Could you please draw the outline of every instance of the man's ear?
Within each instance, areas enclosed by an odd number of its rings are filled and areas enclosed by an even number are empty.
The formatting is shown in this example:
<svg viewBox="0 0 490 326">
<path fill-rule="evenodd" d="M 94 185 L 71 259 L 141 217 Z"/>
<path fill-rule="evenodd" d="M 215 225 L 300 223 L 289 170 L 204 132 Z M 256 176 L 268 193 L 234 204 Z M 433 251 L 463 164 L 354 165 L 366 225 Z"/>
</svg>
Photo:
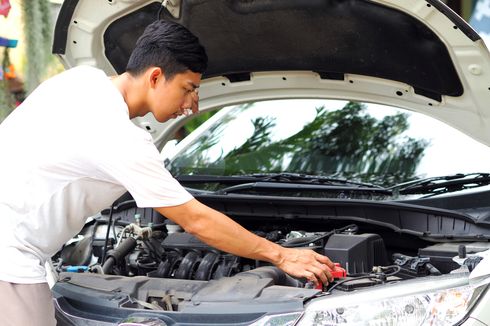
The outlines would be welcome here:
<svg viewBox="0 0 490 326">
<path fill-rule="evenodd" d="M 157 67 L 151 67 L 148 72 L 150 73 L 148 75 L 149 79 L 150 87 L 155 88 L 158 81 L 161 79 L 164 81 L 165 81 L 165 77 L 163 72 L 161 68 Z"/>
</svg>

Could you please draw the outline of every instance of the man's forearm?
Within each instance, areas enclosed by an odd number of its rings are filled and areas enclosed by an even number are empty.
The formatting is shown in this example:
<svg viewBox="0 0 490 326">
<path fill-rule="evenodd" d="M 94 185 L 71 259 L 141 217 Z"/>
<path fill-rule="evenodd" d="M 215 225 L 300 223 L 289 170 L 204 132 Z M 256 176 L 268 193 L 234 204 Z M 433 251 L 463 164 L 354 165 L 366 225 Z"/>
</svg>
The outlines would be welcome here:
<svg viewBox="0 0 490 326">
<path fill-rule="evenodd" d="M 321 282 L 325 284 L 332 280 L 331 270 L 334 266 L 328 258 L 308 249 L 300 249 L 284 248 L 250 232 L 225 215 L 200 203 L 194 199 L 187 203 L 177 206 L 156 208 L 161 214 L 179 224 L 188 232 L 194 235 L 207 244 L 220 250 L 236 255 L 253 259 L 268 261 L 277 266 L 290 275 L 307 279 L 314 282 Z"/>
<path fill-rule="evenodd" d="M 282 259 L 282 247 L 256 235 L 250 232 L 225 215 L 200 203 L 196 199 L 183 205 L 188 206 L 185 212 L 180 210 L 186 207 L 162 208 L 157 208 L 158 211 L 183 227 L 188 232 L 194 235 L 202 241 L 213 247 L 236 255 L 253 259 L 268 261 L 274 264 L 280 263 Z"/>
</svg>

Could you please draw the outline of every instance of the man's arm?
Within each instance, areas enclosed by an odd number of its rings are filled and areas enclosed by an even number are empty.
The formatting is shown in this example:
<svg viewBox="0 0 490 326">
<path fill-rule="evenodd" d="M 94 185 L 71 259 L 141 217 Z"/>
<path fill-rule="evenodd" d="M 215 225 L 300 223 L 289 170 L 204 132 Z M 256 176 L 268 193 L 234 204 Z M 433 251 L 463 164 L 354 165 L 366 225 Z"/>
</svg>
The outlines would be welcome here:
<svg viewBox="0 0 490 326">
<path fill-rule="evenodd" d="M 155 208 L 158 212 L 180 225 L 188 232 L 194 235 L 202 241 L 215 248 L 238 256 L 270 262 L 292 276 L 305 278 L 316 283 L 321 282 L 325 284 L 333 280 L 330 271 L 334 266 L 328 258 L 308 249 L 301 249 L 285 248 L 258 236 L 250 232 L 225 215 L 193 199 L 187 203 L 177 206 Z"/>
</svg>

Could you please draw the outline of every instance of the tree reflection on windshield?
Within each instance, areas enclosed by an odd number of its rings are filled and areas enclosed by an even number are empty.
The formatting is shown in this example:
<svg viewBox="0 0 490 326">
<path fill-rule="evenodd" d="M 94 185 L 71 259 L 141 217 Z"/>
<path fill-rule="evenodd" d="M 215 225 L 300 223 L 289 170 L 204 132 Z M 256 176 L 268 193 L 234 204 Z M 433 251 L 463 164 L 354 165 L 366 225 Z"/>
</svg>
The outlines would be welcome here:
<svg viewBox="0 0 490 326">
<path fill-rule="evenodd" d="M 253 173 L 289 172 L 335 176 L 384 185 L 389 185 L 413 179 L 418 165 L 428 144 L 425 139 L 416 139 L 402 135 L 409 127 L 407 114 L 399 113 L 377 119 L 366 112 L 366 105 L 350 102 L 339 110 L 329 111 L 324 106 L 317 108 L 315 116 L 299 131 L 287 137 L 278 139 L 273 136 L 276 129 L 281 127 L 273 116 L 262 116 L 251 119 L 253 131 L 248 138 L 228 151 L 222 148 L 216 155 L 209 155 L 208 151 L 221 141 L 225 124 L 248 109 L 251 105 L 244 106 L 228 115 L 172 162 L 170 169 L 173 174 L 207 174 L 230 175 Z"/>
</svg>

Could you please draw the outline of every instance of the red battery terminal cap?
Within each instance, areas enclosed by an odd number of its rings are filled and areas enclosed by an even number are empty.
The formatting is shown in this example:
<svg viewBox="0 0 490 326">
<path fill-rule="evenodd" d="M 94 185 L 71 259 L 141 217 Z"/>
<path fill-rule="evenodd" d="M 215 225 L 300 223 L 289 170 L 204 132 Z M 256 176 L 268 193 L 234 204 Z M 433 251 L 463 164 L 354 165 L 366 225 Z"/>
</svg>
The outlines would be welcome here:
<svg viewBox="0 0 490 326">
<path fill-rule="evenodd" d="M 343 278 L 344 278 L 348 275 L 347 274 L 345 269 L 341 267 L 339 263 L 334 263 L 334 268 L 331 272 L 331 276 L 332 275 L 334 279 Z"/>
</svg>

